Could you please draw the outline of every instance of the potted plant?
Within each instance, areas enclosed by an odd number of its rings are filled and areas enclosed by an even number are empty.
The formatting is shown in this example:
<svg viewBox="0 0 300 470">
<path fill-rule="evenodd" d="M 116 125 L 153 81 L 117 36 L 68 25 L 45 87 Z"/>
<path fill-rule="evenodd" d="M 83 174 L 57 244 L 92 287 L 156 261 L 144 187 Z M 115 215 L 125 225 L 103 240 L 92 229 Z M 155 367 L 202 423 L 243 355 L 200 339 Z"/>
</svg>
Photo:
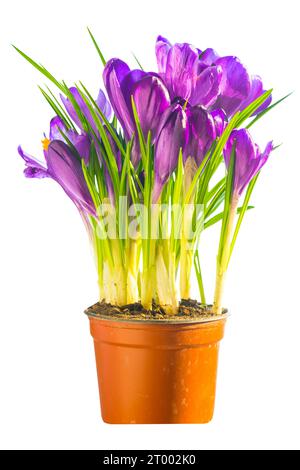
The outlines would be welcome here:
<svg viewBox="0 0 300 470">
<path fill-rule="evenodd" d="M 30 156 L 20 146 L 18 150 L 26 165 L 25 176 L 32 178 L 52 178 L 60 185 L 78 209 L 94 249 L 98 275 L 99 301 L 86 310 L 95 346 L 102 416 L 107 423 L 206 423 L 212 419 L 214 406 L 219 343 L 223 336 L 227 312 L 222 306 L 223 285 L 231 255 L 255 185 L 261 170 L 274 148 L 270 141 L 262 152 L 249 133 L 249 128 L 278 103 L 271 104 L 271 90 L 265 91 L 260 77 L 250 75 L 244 65 L 234 56 L 220 57 L 212 48 L 201 51 L 186 43 L 173 45 L 163 37 L 158 37 L 156 44 L 158 71 L 146 73 L 141 66 L 131 70 L 123 60 L 112 58 L 107 63 L 93 35 L 88 31 L 104 66 L 103 77 L 106 95 L 101 89 L 96 100 L 81 81 L 71 88 L 17 48 L 18 52 L 51 81 L 61 93 L 58 99 L 49 88 L 40 90 L 56 114 L 50 123 L 50 130 L 43 140 L 44 164 Z M 217 254 L 215 293 L 212 304 L 207 304 L 200 266 L 201 233 L 215 224 L 219 224 L 220 236 Z M 194 271 L 199 287 L 199 300 L 191 300 L 191 276 Z"/>
</svg>

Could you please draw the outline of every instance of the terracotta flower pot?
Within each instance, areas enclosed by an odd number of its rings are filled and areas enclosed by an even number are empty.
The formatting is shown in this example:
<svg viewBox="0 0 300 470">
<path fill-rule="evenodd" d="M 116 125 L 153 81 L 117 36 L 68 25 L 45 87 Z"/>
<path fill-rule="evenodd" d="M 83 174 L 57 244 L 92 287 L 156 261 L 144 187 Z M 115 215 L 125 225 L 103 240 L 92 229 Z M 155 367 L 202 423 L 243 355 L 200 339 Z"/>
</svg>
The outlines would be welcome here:
<svg viewBox="0 0 300 470">
<path fill-rule="evenodd" d="M 223 337 L 226 317 L 211 321 L 201 322 L 169 323 L 142 321 L 117 321 L 89 316 L 91 334 L 94 339 L 102 417 L 105 422 L 113 424 L 180 423 L 207 423 L 212 419 L 214 409 L 219 343 Z"/>
</svg>

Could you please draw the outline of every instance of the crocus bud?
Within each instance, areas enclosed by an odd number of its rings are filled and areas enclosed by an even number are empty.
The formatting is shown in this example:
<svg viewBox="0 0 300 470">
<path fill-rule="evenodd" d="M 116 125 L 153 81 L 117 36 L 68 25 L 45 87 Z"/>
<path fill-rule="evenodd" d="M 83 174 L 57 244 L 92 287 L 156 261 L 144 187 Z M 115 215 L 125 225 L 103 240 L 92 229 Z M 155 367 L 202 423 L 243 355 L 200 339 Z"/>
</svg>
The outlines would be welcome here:
<svg viewBox="0 0 300 470">
<path fill-rule="evenodd" d="M 248 130 L 244 129 L 234 130 L 231 134 L 224 149 L 224 157 L 227 168 L 229 168 L 233 147 L 234 146 L 236 155 L 234 173 L 234 187 L 233 191 L 235 195 L 240 196 L 245 188 L 251 180 L 260 170 L 267 160 L 273 148 L 272 140 L 269 142 L 263 152 L 261 152 L 258 146 L 254 142 Z"/>
<path fill-rule="evenodd" d="M 216 137 L 216 133 L 214 120 L 210 114 L 201 106 L 195 106 L 187 109 L 188 126 L 189 128 L 188 142 L 184 149 L 183 153 L 184 161 L 189 157 L 193 157 L 198 165 L 199 166 L 212 144 Z"/>
<path fill-rule="evenodd" d="M 187 117 L 186 112 L 180 104 L 176 104 L 165 111 L 164 123 L 157 140 L 155 148 L 154 167 L 155 178 L 153 192 L 153 203 L 157 202 L 164 185 L 176 167 L 180 149 L 185 147 L 188 137 Z"/>
<path fill-rule="evenodd" d="M 133 84 L 144 75 L 141 70 L 139 74 L 133 73 L 137 71 L 130 71 L 130 69 L 126 63 L 119 59 L 114 58 L 107 62 L 103 72 L 103 80 L 111 103 L 116 116 L 123 128 L 126 139 L 130 139 L 135 130 L 134 122 L 131 110 L 131 93 Z"/>
<path fill-rule="evenodd" d="M 151 131 L 152 141 L 154 142 L 158 132 L 163 113 L 170 105 L 170 99 L 168 91 L 166 87 L 160 78 L 154 75 L 147 75 L 134 85 L 133 90 L 133 97 L 140 123 L 145 139 L 147 139 L 148 132 Z"/>
</svg>

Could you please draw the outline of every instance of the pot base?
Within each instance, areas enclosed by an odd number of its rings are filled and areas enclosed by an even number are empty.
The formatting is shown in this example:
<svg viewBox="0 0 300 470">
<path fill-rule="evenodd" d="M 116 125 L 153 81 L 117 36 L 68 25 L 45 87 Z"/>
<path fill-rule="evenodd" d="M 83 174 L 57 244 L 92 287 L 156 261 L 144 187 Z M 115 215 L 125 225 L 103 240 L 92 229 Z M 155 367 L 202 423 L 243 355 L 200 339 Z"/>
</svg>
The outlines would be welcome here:
<svg viewBox="0 0 300 470">
<path fill-rule="evenodd" d="M 164 324 L 141 322 L 119 322 L 90 317 L 91 333 L 94 339 L 102 417 L 104 422 L 112 424 L 144 424 L 207 423 L 213 418 L 217 370 L 219 343 L 223 336 L 226 317 L 214 321 L 198 323 Z"/>
</svg>

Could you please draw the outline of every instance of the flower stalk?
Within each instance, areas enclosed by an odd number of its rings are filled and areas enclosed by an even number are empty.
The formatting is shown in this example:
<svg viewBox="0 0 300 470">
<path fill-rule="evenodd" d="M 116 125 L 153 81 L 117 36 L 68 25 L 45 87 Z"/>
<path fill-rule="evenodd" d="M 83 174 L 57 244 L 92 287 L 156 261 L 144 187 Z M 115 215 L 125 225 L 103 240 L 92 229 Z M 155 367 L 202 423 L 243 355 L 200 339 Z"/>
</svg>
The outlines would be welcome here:
<svg viewBox="0 0 300 470">
<path fill-rule="evenodd" d="M 195 202 L 195 188 L 189 196 L 188 204 L 184 204 L 183 209 L 183 217 L 181 241 L 180 272 L 180 291 L 181 299 L 190 299 L 191 281 L 191 273 L 193 265 L 194 249 L 192 224 L 193 226 L 193 219 L 195 215 L 194 200 Z M 197 167 L 195 159 L 189 156 L 186 161 L 184 167 L 183 198 L 185 199 L 191 186 L 193 180 L 197 171 Z"/>
<path fill-rule="evenodd" d="M 227 224 L 224 235 L 223 244 L 217 259 L 217 261 L 215 287 L 213 310 L 216 314 L 220 315 L 222 312 L 222 303 L 224 287 L 225 279 L 229 261 L 231 252 L 230 254 L 231 238 L 233 233 L 235 217 L 236 216 L 239 199 L 237 195 L 233 195 L 230 207 Z"/>
</svg>

